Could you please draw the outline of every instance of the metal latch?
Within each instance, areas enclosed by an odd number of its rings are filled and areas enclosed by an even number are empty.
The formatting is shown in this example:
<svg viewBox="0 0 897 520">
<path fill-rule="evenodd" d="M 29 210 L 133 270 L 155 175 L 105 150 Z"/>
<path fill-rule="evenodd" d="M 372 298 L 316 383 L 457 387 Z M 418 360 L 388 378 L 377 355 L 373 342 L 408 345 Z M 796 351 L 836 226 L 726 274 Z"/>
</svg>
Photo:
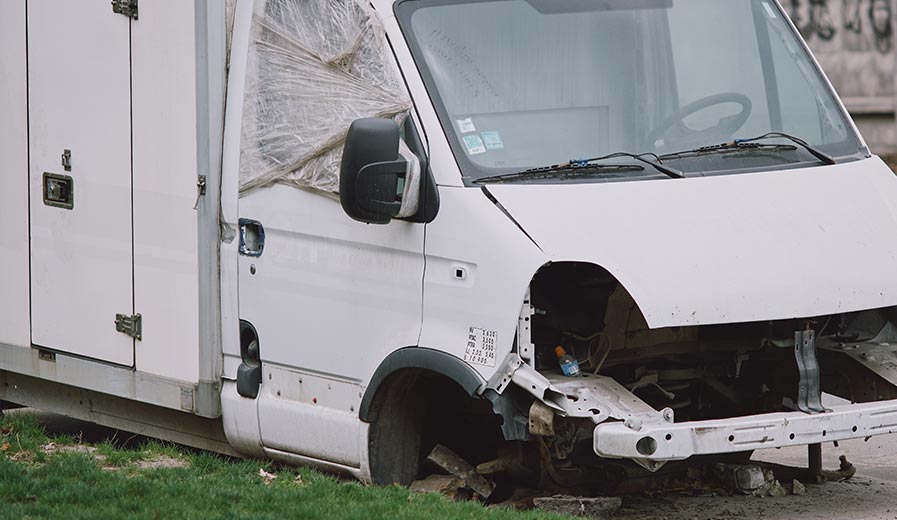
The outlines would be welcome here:
<svg viewBox="0 0 897 520">
<path fill-rule="evenodd" d="M 115 321 L 116 330 L 132 337 L 138 340 L 142 340 L 142 318 L 140 313 L 132 315 L 116 314 Z"/>
<path fill-rule="evenodd" d="M 72 158 L 71 150 L 65 148 L 61 157 L 61 163 L 65 171 L 71 171 L 72 168 L 71 163 L 71 156 Z"/>
<path fill-rule="evenodd" d="M 113 12 L 127 16 L 135 20 L 138 20 L 138 0 L 113 0 L 111 1 Z"/>
<path fill-rule="evenodd" d="M 197 194 L 195 203 L 192 210 L 196 210 L 198 209 L 201 197 L 205 195 L 206 191 L 206 175 L 200 175 L 197 180 Z"/>
</svg>

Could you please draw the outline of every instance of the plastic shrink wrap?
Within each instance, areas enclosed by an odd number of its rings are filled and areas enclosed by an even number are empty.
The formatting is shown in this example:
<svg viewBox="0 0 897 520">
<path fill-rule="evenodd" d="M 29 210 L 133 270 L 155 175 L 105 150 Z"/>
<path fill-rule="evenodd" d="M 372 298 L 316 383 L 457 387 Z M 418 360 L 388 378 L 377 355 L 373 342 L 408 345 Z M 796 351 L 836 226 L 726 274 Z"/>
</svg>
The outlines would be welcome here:
<svg viewBox="0 0 897 520">
<path fill-rule="evenodd" d="M 255 0 L 243 112 L 240 172 L 240 195 L 276 183 L 337 193 L 339 184 L 339 169 L 346 132 L 354 119 L 369 117 L 392 118 L 401 123 L 407 116 L 411 103 L 394 62 L 379 20 L 368 4 L 358 0 Z M 417 183 L 417 161 L 402 143 L 401 149 L 409 164 L 408 188 Z M 416 193 L 406 188 L 406 198 L 416 201 Z"/>
</svg>

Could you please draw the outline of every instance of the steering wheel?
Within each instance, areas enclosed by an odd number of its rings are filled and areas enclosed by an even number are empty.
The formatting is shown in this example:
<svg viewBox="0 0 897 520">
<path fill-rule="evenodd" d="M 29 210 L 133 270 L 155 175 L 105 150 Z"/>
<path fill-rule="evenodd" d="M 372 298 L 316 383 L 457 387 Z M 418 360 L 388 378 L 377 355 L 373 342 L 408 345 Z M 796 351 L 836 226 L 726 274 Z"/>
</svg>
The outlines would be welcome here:
<svg viewBox="0 0 897 520">
<path fill-rule="evenodd" d="M 680 147 L 702 146 L 721 141 L 733 136 L 744 124 L 750 116 L 752 109 L 752 103 L 748 97 L 738 93 L 730 92 L 716 94 L 702 98 L 683 107 L 663 120 L 655 129 L 648 134 L 647 141 L 657 149 L 666 148 L 669 143 L 674 142 Z M 741 106 L 741 110 L 736 114 L 722 117 L 715 125 L 699 130 L 695 130 L 687 126 L 683 121 L 686 117 L 710 107 L 727 103 L 734 103 Z"/>
</svg>

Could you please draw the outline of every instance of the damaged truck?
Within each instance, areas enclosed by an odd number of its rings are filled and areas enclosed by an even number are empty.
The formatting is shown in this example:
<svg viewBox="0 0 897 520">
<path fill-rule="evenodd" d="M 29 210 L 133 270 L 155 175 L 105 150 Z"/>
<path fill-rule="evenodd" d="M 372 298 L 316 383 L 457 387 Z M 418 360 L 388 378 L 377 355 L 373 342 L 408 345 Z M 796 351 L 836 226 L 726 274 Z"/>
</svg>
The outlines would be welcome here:
<svg viewBox="0 0 897 520">
<path fill-rule="evenodd" d="M 6 234 L 0 253 L 0 398 L 4 407 L 31 406 L 216 452 L 317 466 L 378 484 L 407 483 L 435 470 L 426 457 L 439 444 L 496 479 L 521 479 L 572 487 L 653 474 L 687 459 L 739 457 L 761 448 L 807 445 L 897 432 L 897 176 L 869 149 L 793 24 L 776 0 L 285 0 L 107 1 L 3 0 L 0 11 L 0 217 Z M 843 398 L 844 405 L 824 404 L 823 392 Z"/>
</svg>

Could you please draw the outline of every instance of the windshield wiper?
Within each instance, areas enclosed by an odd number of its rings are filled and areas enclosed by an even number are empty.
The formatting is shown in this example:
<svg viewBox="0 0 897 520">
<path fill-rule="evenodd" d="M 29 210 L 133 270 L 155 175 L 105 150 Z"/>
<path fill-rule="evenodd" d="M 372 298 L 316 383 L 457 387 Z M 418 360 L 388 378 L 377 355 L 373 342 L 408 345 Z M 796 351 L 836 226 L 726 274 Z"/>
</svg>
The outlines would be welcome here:
<svg viewBox="0 0 897 520">
<path fill-rule="evenodd" d="M 743 139 L 736 139 L 729 142 L 661 155 L 659 159 L 669 159 L 706 154 L 720 151 L 739 150 L 796 150 L 797 147 L 789 145 L 759 143 L 758 141 L 769 139 L 787 139 L 805 150 L 826 165 L 833 165 L 837 162 L 830 156 L 812 146 L 802 139 L 782 132 L 770 132 L 759 136 Z"/>
<path fill-rule="evenodd" d="M 626 152 L 616 152 L 606 155 L 588 159 L 571 160 L 568 164 L 578 166 L 585 166 L 600 161 L 613 158 L 628 157 L 652 166 L 656 170 L 672 178 L 684 178 L 685 174 L 678 170 L 662 164 L 662 158 L 656 154 L 649 152 L 638 154 Z M 652 161 L 645 158 L 647 156 L 652 157 L 657 161 Z"/>
<path fill-rule="evenodd" d="M 625 164 L 591 165 L 587 164 L 583 165 L 567 163 L 528 169 L 523 171 L 489 176 L 473 180 L 473 183 L 502 182 L 526 179 L 531 180 L 582 176 L 586 175 L 622 172 L 641 171 L 645 169 L 642 165 Z"/>
</svg>

